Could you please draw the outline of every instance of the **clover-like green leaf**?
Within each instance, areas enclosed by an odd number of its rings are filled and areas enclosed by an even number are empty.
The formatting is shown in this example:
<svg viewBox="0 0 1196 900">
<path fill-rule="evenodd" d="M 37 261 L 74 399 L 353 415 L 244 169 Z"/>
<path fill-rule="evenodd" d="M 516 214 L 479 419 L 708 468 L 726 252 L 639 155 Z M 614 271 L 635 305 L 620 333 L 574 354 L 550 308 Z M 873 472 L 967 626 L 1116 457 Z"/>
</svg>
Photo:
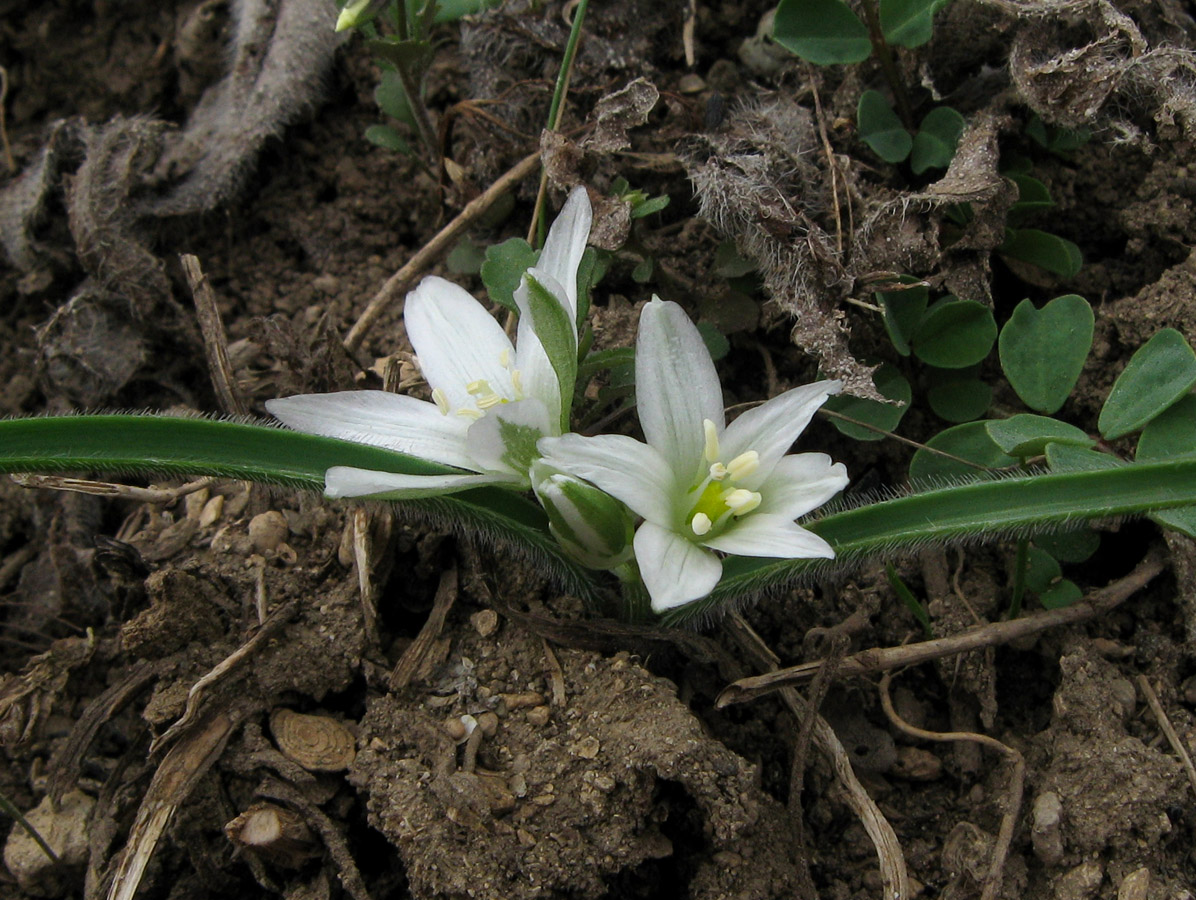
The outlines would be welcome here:
<svg viewBox="0 0 1196 900">
<path fill-rule="evenodd" d="M 781 0 L 777 7 L 774 19 L 773 39 L 783 47 L 806 61 L 819 65 L 850 64 L 861 62 L 871 54 L 872 46 L 867 28 L 842 0 Z"/>
<path fill-rule="evenodd" d="M 924 316 L 912 341 L 913 352 L 925 362 L 941 368 L 958 369 L 978 363 L 987 356 L 997 336 L 997 327 L 991 310 L 979 302 L 947 296 L 931 306 Z"/>
<path fill-rule="evenodd" d="M 880 157 L 889 163 L 900 163 L 908 157 L 913 145 L 913 139 L 883 96 L 878 91 L 868 90 L 861 95 L 858 105 L 857 113 L 860 138 Z"/>
<path fill-rule="evenodd" d="M 946 5 L 947 0 L 880 0 L 880 23 L 885 39 L 888 43 L 909 48 L 917 47 L 928 42 L 932 35 L 932 17 L 936 11 Z"/>
<path fill-rule="evenodd" d="M 953 370 L 930 368 L 927 374 L 928 386 L 926 397 L 931 410 L 940 417 L 950 422 L 959 423 L 971 421 L 980 417 L 988 410 L 992 400 L 992 387 L 975 376 L 978 366 L 960 370 Z"/>
<path fill-rule="evenodd" d="M 840 394 L 829 398 L 824 405 L 824 409 L 845 415 L 889 432 L 894 430 L 908 409 L 912 395 L 910 384 L 895 366 L 884 364 L 873 375 L 873 382 L 880 394 L 897 403 L 883 403 L 875 400 Z M 885 437 L 883 433 L 832 417 L 832 425 L 842 433 L 856 440 L 869 441 L 881 440 Z"/>
<path fill-rule="evenodd" d="M 1142 462 L 1163 461 L 1196 454 L 1196 396 L 1188 394 L 1150 421 L 1143 430 L 1136 449 L 1135 460 Z M 1150 517 L 1159 524 L 1175 529 L 1191 537 L 1196 537 L 1196 508 L 1189 507 L 1159 512 Z"/>
<path fill-rule="evenodd" d="M 921 174 L 931 168 L 947 168 L 955 154 L 959 138 L 966 124 L 963 116 L 951 107 L 942 106 L 931 110 L 922 121 L 918 133 L 914 136 L 910 158 L 911 169 L 916 174 Z"/>
<path fill-rule="evenodd" d="M 1099 431 L 1108 439 L 1115 439 L 1139 429 L 1173 405 L 1196 384 L 1196 355 L 1182 334 L 1174 329 L 1168 328 L 1160 331 L 1135 352 L 1113 386 L 1098 419 Z"/>
<path fill-rule="evenodd" d="M 883 310 L 884 324 L 895 349 L 904 357 L 910 354 L 910 341 L 928 307 L 929 297 L 928 287 L 911 276 L 901 276 L 900 281 L 912 285 L 906 289 L 883 292 L 877 292 L 875 296 Z"/>
<path fill-rule="evenodd" d="M 1034 544 L 1045 550 L 1061 562 L 1075 563 L 1084 562 L 1094 554 L 1100 545 L 1100 535 L 1087 527 L 1074 530 L 1036 535 L 1033 539 Z"/>
<path fill-rule="evenodd" d="M 1030 414 L 1019 414 L 1009 418 L 984 422 L 990 437 L 1004 452 L 1022 459 L 1042 455 L 1047 444 L 1054 443 L 1083 447 L 1093 447 L 1097 441 L 1082 430 L 1064 422 L 1047 417 Z"/>
<path fill-rule="evenodd" d="M 492 301 L 517 314 L 519 309 L 512 296 L 518 286 L 523 275 L 538 260 L 539 252 L 533 249 L 527 241 L 521 238 L 510 238 L 504 242 L 488 247 L 480 271 L 481 278 Z"/>
<path fill-rule="evenodd" d="M 954 479 L 984 477 L 987 469 L 1016 466 L 1019 460 L 1003 452 L 988 434 L 985 422 L 968 422 L 944 430 L 929 440 L 924 448 L 918 450 L 911 461 L 909 478 L 912 484 L 921 484 Z M 934 453 L 930 450 L 938 450 L 942 453 Z"/>
<path fill-rule="evenodd" d="M 1080 374 L 1092 344 L 1094 317 L 1091 307 L 1084 298 L 1074 294 L 1057 297 L 1038 310 L 1029 299 L 1021 301 L 1001 331 L 998 346 L 999 358 L 1006 377 L 1023 402 L 1032 409 L 1048 415 L 1057 411 L 1069 396 Z"/>
<path fill-rule="evenodd" d="M 1033 214 L 1052 208 L 1056 205 L 1051 196 L 1049 190 L 1044 183 L 1028 174 L 1012 172 L 1003 172 L 1004 175 L 1012 180 L 1018 188 L 1019 196 L 1006 215 L 1006 223 L 1015 227 L 1020 225 Z"/>
<path fill-rule="evenodd" d="M 1083 266 L 1082 253 L 1076 244 L 1060 236 L 1036 229 L 1007 229 L 1006 240 L 997 248 L 998 252 L 1013 259 L 1032 264 L 1065 279 L 1074 277 Z"/>
</svg>

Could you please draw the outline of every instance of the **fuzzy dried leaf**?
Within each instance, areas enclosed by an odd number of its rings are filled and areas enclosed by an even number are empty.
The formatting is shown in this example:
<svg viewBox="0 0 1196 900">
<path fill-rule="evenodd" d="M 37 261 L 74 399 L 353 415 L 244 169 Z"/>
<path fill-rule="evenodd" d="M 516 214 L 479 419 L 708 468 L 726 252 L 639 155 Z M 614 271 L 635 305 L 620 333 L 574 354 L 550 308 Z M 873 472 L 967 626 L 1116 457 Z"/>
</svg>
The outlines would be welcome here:
<svg viewBox="0 0 1196 900">
<path fill-rule="evenodd" d="M 585 150 L 595 153 L 611 153 L 632 146 L 627 132 L 632 128 L 645 124 L 651 111 L 659 99 L 659 90 L 645 78 L 638 78 L 619 91 L 610 93 L 598 101 L 593 112 L 594 126 L 593 133 L 582 143 Z"/>
</svg>

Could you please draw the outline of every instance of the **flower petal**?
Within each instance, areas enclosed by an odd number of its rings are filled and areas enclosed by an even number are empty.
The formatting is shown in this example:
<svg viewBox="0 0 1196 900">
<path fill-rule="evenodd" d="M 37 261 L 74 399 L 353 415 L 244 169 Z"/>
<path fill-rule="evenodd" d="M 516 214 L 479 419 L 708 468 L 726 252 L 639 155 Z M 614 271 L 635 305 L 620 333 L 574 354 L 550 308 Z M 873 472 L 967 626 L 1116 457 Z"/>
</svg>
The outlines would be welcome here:
<svg viewBox="0 0 1196 900">
<path fill-rule="evenodd" d="M 655 297 L 641 311 L 636 351 L 636 389 L 638 414 L 647 442 L 669 460 L 685 489 L 695 483 L 702 467 L 705 438 L 703 420 L 710 419 L 721 432 L 724 420 L 721 388 L 714 365 L 697 329 L 680 306 Z"/>
<path fill-rule="evenodd" d="M 835 558 L 834 550 L 825 540 L 782 516 L 758 513 L 745 516 L 716 538 L 704 542 L 705 546 L 734 555 L 754 557 L 794 558 Z"/>
<path fill-rule="evenodd" d="M 548 437 L 538 443 L 545 462 L 561 471 L 587 481 L 619 500 L 639 515 L 666 528 L 673 524 L 674 472 L 658 451 L 649 446 L 624 435 L 604 435 L 585 437 L 575 434 L 567 434 L 560 437 Z"/>
<path fill-rule="evenodd" d="M 770 474 L 758 488 L 762 496 L 759 514 L 775 514 L 791 521 L 821 506 L 842 490 L 850 482 L 843 463 L 832 463 L 831 458 L 823 453 L 804 453 L 784 456 L 778 462 Z"/>
<path fill-rule="evenodd" d="M 651 606 L 654 612 L 660 613 L 706 596 L 714 589 L 722 575 L 722 563 L 716 556 L 672 531 L 645 521 L 637 530 L 634 540 L 635 557 L 651 599 Z"/>
<path fill-rule="evenodd" d="M 297 431 L 382 447 L 425 459 L 465 469 L 477 469 L 466 448 L 466 433 L 471 420 L 459 416 L 442 414 L 436 405 L 407 396 L 379 391 L 348 391 L 322 394 L 300 395 L 266 401 L 266 409 L 287 426 Z"/>
<path fill-rule="evenodd" d="M 330 498 L 377 497 L 384 499 L 409 499 L 449 494 L 489 484 L 507 484 L 518 485 L 518 480 L 515 476 L 495 474 L 418 476 L 340 466 L 335 466 L 325 472 L 325 495 Z"/>
<path fill-rule="evenodd" d="M 763 481 L 805 428 L 814 414 L 830 394 L 837 393 L 841 388 L 841 382 L 828 380 L 792 389 L 743 414 L 728 426 L 720 441 L 724 459 L 733 459 L 744 451 L 755 450 L 759 455 L 759 466 L 755 478 L 745 480 L 743 486 L 752 490 Z"/>
<path fill-rule="evenodd" d="M 562 298 L 574 322 L 577 318 L 578 290 L 577 274 L 581 259 L 585 250 L 591 226 L 592 212 L 587 190 L 584 186 L 578 185 L 571 192 L 559 215 L 550 228 L 539 259 L 538 268 L 562 286 L 563 290 Z"/>
<path fill-rule="evenodd" d="M 540 399 L 550 411 L 560 412 L 562 400 L 560 381 L 535 322 L 531 307 L 530 290 L 526 275 L 514 293 L 514 299 L 519 309 L 517 365 L 520 372 L 521 384 L 524 395 Z M 563 287 L 554 279 L 535 267 L 526 272 L 561 303 L 569 328 L 564 328 L 564 322 L 557 318 L 560 329 L 553 329 L 553 335 L 560 339 L 555 349 L 558 354 L 571 354 L 575 360 L 577 352 L 576 320 L 570 316 L 563 302 Z M 559 433 L 559 422 L 552 432 Z M 572 403 L 572 395 L 568 399 Z"/>
<path fill-rule="evenodd" d="M 409 339 L 416 353 L 422 373 L 430 385 L 443 391 L 451 409 L 476 408 L 475 400 L 466 390 L 467 384 L 484 379 L 501 396 L 513 400 L 515 395 L 510 373 L 503 360 L 513 361 L 515 357 L 513 345 L 500 325 L 478 301 L 462 288 L 442 278 L 430 276 L 423 279 L 418 287 L 407 296 L 404 309 L 404 319 Z"/>
<path fill-rule="evenodd" d="M 552 424 L 547 410 L 539 400 L 528 398 L 524 400 L 492 407 L 483 418 L 473 423 L 468 432 L 466 442 L 471 459 L 475 461 L 474 469 L 487 472 L 504 472 L 526 477 L 531 464 L 538 457 L 537 440 L 552 432 Z"/>
</svg>

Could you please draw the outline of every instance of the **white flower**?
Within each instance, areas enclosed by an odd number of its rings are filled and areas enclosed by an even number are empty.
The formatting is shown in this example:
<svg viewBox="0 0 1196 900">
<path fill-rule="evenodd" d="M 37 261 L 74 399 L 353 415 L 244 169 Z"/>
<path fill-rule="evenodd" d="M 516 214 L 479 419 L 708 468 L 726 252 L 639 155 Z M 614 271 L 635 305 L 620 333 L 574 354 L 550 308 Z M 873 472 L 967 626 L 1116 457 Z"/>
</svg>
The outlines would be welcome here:
<svg viewBox="0 0 1196 900">
<path fill-rule="evenodd" d="M 747 412 L 726 427 L 719 381 L 712 361 L 695 326 L 677 304 L 653 299 L 641 314 L 636 350 L 636 385 L 638 412 L 647 444 L 622 435 L 546 437 L 539 444 L 546 464 L 588 481 L 618 499 L 644 519 L 634 538 L 635 557 L 654 609 L 658 613 L 707 596 L 721 578 L 722 564 L 715 551 L 744 556 L 787 558 L 833 558 L 835 552 L 826 541 L 793 522 L 827 501 L 848 483 L 845 467 L 821 453 L 786 454 L 820 405 L 842 385 L 829 380 L 793 389 Z"/>
<path fill-rule="evenodd" d="M 267 409 L 286 425 L 300 431 L 383 447 L 466 471 L 443 475 L 407 475 L 345 467 L 331 467 L 325 474 L 326 494 L 331 497 L 381 496 L 407 498 L 445 494 L 487 484 L 529 485 L 528 470 L 537 457 L 537 441 L 545 435 L 559 435 L 568 422 L 576 375 L 578 270 L 590 229 L 591 209 L 584 186 L 574 190 L 550 230 L 537 266 L 527 271 L 515 296 L 521 312 L 515 347 L 497 321 L 465 289 L 438 277 L 426 277 L 406 299 L 404 316 L 407 332 L 423 375 L 432 389 L 433 402 L 381 391 L 354 391 L 295 396 L 266 402 Z"/>
</svg>

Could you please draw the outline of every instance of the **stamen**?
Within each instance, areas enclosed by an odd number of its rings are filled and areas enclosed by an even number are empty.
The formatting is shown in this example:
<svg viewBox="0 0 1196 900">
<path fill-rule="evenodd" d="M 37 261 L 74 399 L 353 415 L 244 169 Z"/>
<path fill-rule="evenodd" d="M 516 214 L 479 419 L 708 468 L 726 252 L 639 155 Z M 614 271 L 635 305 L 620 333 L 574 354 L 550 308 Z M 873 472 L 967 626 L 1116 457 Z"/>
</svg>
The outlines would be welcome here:
<svg viewBox="0 0 1196 900">
<path fill-rule="evenodd" d="M 461 408 L 456 411 L 457 415 L 465 417 L 475 421 L 482 418 L 484 415 L 483 411 L 477 409 Z"/>
<path fill-rule="evenodd" d="M 510 369 L 511 379 L 515 400 L 520 400 L 524 399 L 522 384 L 522 377 L 520 369 Z"/>
<path fill-rule="evenodd" d="M 705 447 L 704 454 L 705 458 L 708 463 L 714 463 L 718 461 L 720 456 L 718 431 L 715 424 L 712 420 L 704 419 L 703 424 L 705 439 Z"/>
<path fill-rule="evenodd" d="M 713 524 L 709 516 L 701 512 L 697 512 L 694 516 L 691 522 L 692 529 L 695 535 L 699 536 L 703 536 L 711 530 Z"/>
<path fill-rule="evenodd" d="M 728 468 L 720 462 L 714 462 L 709 469 L 709 476 L 711 480 L 718 482 L 724 481 L 728 474 Z"/>
<path fill-rule="evenodd" d="M 474 396 L 481 396 L 494 393 L 487 380 L 481 379 L 470 382 L 465 386 L 468 393 Z"/>
<path fill-rule="evenodd" d="M 479 410 L 486 410 L 506 402 L 502 397 L 495 393 L 479 396 L 476 402 Z"/>
<path fill-rule="evenodd" d="M 736 489 L 727 492 L 722 496 L 722 500 L 735 516 L 742 516 L 756 509 L 762 503 L 762 495 L 758 492 L 754 492 L 743 489 Z"/>
<path fill-rule="evenodd" d="M 509 348 L 504 348 L 500 353 L 499 358 L 500 364 L 505 368 L 510 368 L 510 352 Z"/>
<path fill-rule="evenodd" d="M 750 476 L 757 471 L 759 464 L 759 453 L 753 450 L 749 450 L 735 457 L 727 466 L 728 473 L 734 482 Z"/>
<path fill-rule="evenodd" d="M 432 391 L 432 398 L 442 415 L 446 416 L 451 412 L 445 392 L 441 388 L 437 388 Z"/>
</svg>

